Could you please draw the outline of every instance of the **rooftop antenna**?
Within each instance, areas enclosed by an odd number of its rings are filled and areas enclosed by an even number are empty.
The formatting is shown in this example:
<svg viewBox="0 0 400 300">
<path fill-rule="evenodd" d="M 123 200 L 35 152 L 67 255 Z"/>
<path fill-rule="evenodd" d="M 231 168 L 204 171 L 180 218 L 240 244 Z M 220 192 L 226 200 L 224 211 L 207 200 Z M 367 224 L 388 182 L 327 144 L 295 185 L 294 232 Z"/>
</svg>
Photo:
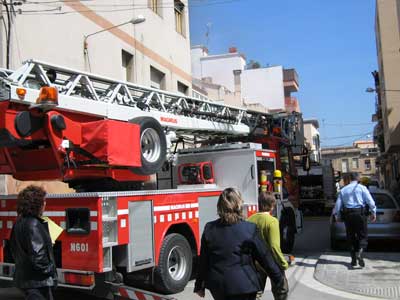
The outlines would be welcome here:
<svg viewBox="0 0 400 300">
<path fill-rule="evenodd" d="M 206 46 L 208 49 L 209 43 L 209 35 L 210 37 L 212 23 L 210 22 L 209 21 L 206 25 L 207 28 L 205 36 L 206 36 Z"/>
</svg>

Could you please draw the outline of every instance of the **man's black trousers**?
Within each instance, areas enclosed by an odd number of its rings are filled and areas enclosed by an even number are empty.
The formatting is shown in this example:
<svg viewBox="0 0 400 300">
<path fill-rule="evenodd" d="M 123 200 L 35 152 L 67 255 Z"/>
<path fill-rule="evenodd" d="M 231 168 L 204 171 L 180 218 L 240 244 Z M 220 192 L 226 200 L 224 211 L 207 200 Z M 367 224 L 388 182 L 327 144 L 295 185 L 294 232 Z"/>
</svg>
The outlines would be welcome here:
<svg viewBox="0 0 400 300">
<path fill-rule="evenodd" d="M 368 242 L 367 237 L 368 239 L 367 232 L 367 215 L 366 217 L 362 209 L 346 209 L 344 215 L 344 219 L 346 228 L 347 240 L 351 247 L 351 251 L 358 252 L 361 248 L 366 249 Z"/>
</svg>

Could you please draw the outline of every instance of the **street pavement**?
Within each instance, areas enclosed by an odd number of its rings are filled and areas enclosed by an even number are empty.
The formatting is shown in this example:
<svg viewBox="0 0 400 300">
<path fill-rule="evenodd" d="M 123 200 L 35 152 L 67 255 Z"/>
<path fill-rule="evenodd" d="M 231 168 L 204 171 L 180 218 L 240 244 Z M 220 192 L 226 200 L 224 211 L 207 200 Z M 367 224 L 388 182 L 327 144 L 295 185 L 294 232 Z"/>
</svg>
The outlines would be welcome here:
<svg viewBox="0 0 400 300">
<path fill-rule="evenodd" d="M 346 252 L 330 252 L 329 245 L 329 219 L 324 217 L 305 218 L 303 233 L 298 236 L 293 254 L 297 257 L 295 262 L 286 273 L 290 288 L 289 300 L 307 300 L 311 299 L 336 300 L 366 300 L 381 299 L 389 295 L 389 299 L 400 299 L 393 289 L 399 289 L 400 283 L 400 262 L 396 258 L 400 258 L 399 251 L 389 252 L 389 246 L 380 247 L 376 244 L 366 254 L 366 266 L 365 270 L 347 268 L 350 260 Z M 198 296 L 193 293 L 194 281 L 190 281 L 183 292 L 172 296 L 177 300 L 201 300 Z M 83 294 L 67 291 L 57 291 L 56 300 L 78 299 L 93 300 L 96 298 Z M 2 289 L 0 293 L 0 300 L 21 300 L 24 298 L 14 289 Z M 362 291 L 364 286 L 374 284 L 377 288 L 386 286 L 390 282 L 387 286 L 392 288 L 392 292 L 384 295 L 376 289 L 375 294 L 356 290 L 358 286 Z M 260 300 L 268 300 L 273 299 L 269 285 Z M 211 294 L 207 293 L 204 300 L 212 300 Z M 356 287 L 351 289 L 348 287 Z M 373 297 L 365 295 L 373 295 Z"/>
<path fill-rule="evenodd" d="M 327 253 L 319 258 L 317 266 L 314 275 L 315 278 L 322 283 L 337 289 L 363 295 L 372 296 L 387 299 L 400 299 L 400 253 L 365 253 L 365 268 L 355 267 L 350 266 L 350 259 L 348 253 Z"/>
</svg>

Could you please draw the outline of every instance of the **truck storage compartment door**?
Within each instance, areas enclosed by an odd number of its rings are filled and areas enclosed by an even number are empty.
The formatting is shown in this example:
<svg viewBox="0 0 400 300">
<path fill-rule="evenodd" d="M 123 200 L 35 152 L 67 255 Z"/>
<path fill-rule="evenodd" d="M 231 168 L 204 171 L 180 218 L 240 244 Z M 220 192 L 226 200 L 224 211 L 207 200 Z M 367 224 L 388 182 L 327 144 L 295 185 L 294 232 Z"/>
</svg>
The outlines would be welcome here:
<svg viewBox="0 0 400 300">
<path fill-rule="evenodd" d="M 200 234 L 199 236 L 201 237 L 206 223 L 214 220 L 218 218 L 217 209 L 218 196 L 210 196 L 208 197 L 199 197 L 199 218 L 200 222 L 199 226 Z"/>
<path fill-rule="evenodd" d="M 128 260 L 127 271 L 131 272 L 151 267 L 155 265 L 154 261 L 154 238 L 153 215 L 153 208 L 152 201 L 133 201 L 129 203 L 129 238 L 130 236 L 128 247 Z"/>
</svg>

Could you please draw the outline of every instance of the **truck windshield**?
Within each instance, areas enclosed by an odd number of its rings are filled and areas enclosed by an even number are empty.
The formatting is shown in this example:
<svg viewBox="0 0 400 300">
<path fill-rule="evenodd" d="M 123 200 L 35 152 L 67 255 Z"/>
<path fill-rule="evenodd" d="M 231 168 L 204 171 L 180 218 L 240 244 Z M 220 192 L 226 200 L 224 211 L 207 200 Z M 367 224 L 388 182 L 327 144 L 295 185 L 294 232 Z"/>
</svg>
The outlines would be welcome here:
<svg viewBox="0 0 400 300">
<path fill-rule="evenodd" d="M 285 146 L 287 145 L 281 145 L 280 148 L 280 155 L 281 167 L 281 171 L 285 173 L 290 173 L 290 167 L 289 152 L 287 147 Z"/>
</svg>

